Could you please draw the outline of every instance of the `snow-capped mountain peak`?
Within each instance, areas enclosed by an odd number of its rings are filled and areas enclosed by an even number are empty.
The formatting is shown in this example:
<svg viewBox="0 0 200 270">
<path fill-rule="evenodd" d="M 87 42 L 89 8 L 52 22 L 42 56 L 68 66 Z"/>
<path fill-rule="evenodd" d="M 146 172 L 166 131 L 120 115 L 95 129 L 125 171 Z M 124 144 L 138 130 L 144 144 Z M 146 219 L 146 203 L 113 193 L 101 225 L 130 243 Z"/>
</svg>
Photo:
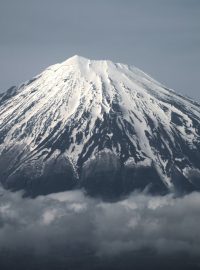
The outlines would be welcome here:
<svg viewBox="0 0 200 270">
<path fill-rule="evenodd" d="M 71 178 L 82 179 L 88 179 L 88 173 L 92 165 L 96 172 L 115 171 L 122 167 L 126 170 L 135 170 L 139 168 L 154 168 L 155 174 L 154 178 L 160 177 L 160 182 L 167 189 L 173 189 L 176 185 L 174 175 L 184 178 L 183 182 L 189 186 L 196 186 L 190 178 L 191 174 L 199 175 L 199 135 L 200 109 L 199 104 L 177 94 L 156 81 L 135 67 L 130 67 L 126 65 L 109 61 L 94 61 L 76 55 L 63 62 L 49 67 L 36 77 L 17 88 L 11 88 L 0 97 L 0 166 L 2 170 L 1 181 L 8 186 L 15 185 L 18 175 L 24 174 L 27 182 L 30 177 L 29 172 L 33 173 L 38 177 L 30 176 L 34 179 L 49 173 L 49 164 L 57 162 L 56 168 L 62 172 L 62 165 L 66 171 L 71 173 Z M 17 187 L 21 185 L 17 179 Z M 103 163 L 107 159 L 107 164 Z M 7 168 L 3 167 L 8 164 Z"/>
</svg>

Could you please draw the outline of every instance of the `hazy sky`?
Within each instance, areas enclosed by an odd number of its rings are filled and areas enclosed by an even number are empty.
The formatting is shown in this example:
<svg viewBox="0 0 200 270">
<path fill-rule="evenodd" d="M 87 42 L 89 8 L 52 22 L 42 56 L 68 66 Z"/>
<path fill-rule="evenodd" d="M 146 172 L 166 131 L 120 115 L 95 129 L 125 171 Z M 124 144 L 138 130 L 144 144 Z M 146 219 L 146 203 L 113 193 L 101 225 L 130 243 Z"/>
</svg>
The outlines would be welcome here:
<svg viewBox="0 0 200 270">
<path fill-rule="evenodd" d="M 0 0 L 0 91 L 4 91 L 12 85 L 16 85 L 31 78 L 49 65 L 63 61 L 76 54 L 93 59 L 106 59 L 135 65 L 169 87 L 200 100 L 200 0 L 87 0 Z"/>
</svg>

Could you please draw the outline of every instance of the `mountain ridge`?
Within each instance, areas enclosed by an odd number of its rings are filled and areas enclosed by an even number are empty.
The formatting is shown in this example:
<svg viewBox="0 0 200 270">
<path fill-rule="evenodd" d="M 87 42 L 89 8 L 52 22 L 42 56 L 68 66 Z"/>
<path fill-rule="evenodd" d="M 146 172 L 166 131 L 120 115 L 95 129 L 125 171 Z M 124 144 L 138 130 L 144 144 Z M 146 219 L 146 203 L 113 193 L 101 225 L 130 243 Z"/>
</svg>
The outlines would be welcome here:
<svg viewBox="0 0 200 270">
<path fill-rule="evenodd" d="M 75 55 L 62 63 L 50 66 L 37 76 L 18 87 L 13 87 L 0 96 L 0 181 L 6 187 L 13 189 L 24 189 L 31 194 L 48 193 L 65 189 L 70 189 L 76 186 L 83 187 L 90 193 L 99 195 L 112 196 L 112 192 L 118 196 L 136 189 L 146 189 L 156 192 L 172 191 L 185 192 L 200 189 L 200 153 L 200 108 L 199 104 L 167 88 L 134 66 L 130 66 L 105 60 L 91 60 Z"/>
</svg>

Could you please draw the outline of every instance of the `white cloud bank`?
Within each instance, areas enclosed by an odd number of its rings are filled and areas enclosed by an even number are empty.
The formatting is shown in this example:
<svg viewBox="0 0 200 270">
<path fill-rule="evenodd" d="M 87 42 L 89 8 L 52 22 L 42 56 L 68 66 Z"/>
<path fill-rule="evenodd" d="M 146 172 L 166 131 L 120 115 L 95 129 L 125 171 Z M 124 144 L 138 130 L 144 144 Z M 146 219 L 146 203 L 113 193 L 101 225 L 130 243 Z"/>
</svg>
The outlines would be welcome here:
<svg viewBox="0 0 200 270">
<path fill-rule="evenodd" d="M 76 191 L 66 192 L 39 197 L 35 199 L 22 198 L 20 193 L 13 193 L 0 189 L 0 250 L 29 250 L 37 254 L 43 254 L 61 250 L 67 256 L 77 251 L 85 253 L 92 252 L 97 255 L 118 255 L 124 252 L 138 251 L 144 249 L 152 249 L 158 254 L 173 254 L 177 252 L 185 252 L 191 255 L 200 256 L 200 235 L 199 231 L 200 223 L 200 193 L 194 193 L 181 198 L 174 198 L 170 195 L 161 197 L 154 197 L 143 194 L 133 194 L 123 201 L 113 203 L 109 203 L 87 197 L 82 191 Z"/>
</svg>

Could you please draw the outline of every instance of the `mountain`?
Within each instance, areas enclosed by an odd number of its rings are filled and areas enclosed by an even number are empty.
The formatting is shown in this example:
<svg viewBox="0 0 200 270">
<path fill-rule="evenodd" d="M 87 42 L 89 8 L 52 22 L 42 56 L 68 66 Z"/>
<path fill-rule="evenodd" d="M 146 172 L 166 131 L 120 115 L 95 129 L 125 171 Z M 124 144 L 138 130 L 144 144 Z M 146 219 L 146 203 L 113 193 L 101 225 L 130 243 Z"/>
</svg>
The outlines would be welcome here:
<svg viewBox="0 0 200 270">
<path fill-rule="evenodd" d="M 94 61 L 78 56 L 74 56 L 66 61 L 49 67 L 37 76 L 18 87 L 12 87 L 0 96 L 0 181 L 4 187 L 14 190 L 24 189 L 27 195 L 33 196 L 77 188 L 83 188 L 91 195 L 112 199 L 125 195 L 134 190 L 145 190 L 151 193 L 165 194 L 167 192 L 174 192 L 180 194 L 200 189 L 200 105 L 192 100 L 182 96 L 162 85 L 137 68 L 109 61 Z"/>
</svg>

